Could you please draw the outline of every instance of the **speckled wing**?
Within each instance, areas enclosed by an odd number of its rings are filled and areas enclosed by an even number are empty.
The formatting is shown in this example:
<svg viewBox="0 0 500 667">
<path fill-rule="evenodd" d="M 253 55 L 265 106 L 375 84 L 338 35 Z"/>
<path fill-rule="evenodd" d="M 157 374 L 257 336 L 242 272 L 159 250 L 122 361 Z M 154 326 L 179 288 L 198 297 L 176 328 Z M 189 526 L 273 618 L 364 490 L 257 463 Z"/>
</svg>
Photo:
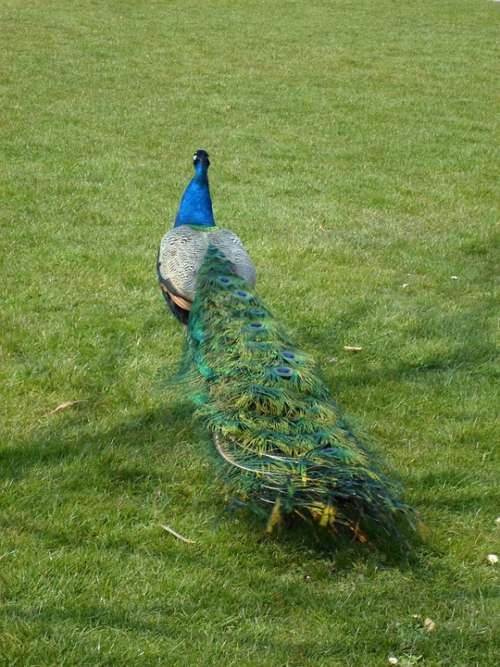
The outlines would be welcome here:
<svg viewBox="0 0 500 667">
<path fill-rule="evenodd" d="M 234 272 L 252 286 L 255 286 L 256 276 L 255 268 L 239 237 L 229 230 L 216 228 L 212 231 L 201 231 L 184 224 L 170 230 L 163 238 L 160 245 L 158 260 L 158 273 L 173 293 L 179 295 L 190 302 L 194 301 L 197 274 L 205 256 L 209 242 L 221 250 L 234 267 Z"/>
<path fill-rule="evenodd" d="M 220 250 L 230 262 L 232 265 L 234 272 L 252 287 L 254 287 L 256 282 L 256 271 L 253 263 L 246 251 L 242 242 L 236 234 L 229 230 L 223 228 L 209 233 L 208 241 Z"/>
</svg>

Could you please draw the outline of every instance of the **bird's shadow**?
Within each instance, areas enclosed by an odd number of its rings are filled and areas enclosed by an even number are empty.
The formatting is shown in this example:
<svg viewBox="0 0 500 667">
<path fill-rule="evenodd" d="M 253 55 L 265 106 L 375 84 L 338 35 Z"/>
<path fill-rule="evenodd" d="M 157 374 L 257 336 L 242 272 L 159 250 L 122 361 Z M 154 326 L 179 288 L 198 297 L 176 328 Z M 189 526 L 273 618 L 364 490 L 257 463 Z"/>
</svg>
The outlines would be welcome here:
<svg viewBox="0 0 500 667">
<path fill-rule="evenodd" d="M 44 417 L 40 426 L 28 435 L 16 438 L 0 450 L 0 479 L 17 480 L 27 476 L 32 468 L 43 465 L 69 463 L 75 460 L 94 455 L 99 459 L 112 447 L 124 451 L 142 446 L 147 450 L 147 445 L 166 437 L 166 426 L 171 430 L 182 432 L 192 417 L 192 409 L 186 402 L 177 402 L 155 410 L 139 413 L 134 417 L 109 427 L 96 431 L 94 424 L 88 424 L 85 415 L 93 408 L 88 404 L 84 404 L 70 415 L 56 415 Z M 68 419 L 68 423 L 61 424 L 61 420 Z"/>
<path fill-rule="evenodd" d="M 170 487 L 174 474 L 168 460 L 169 438 L 177 440 L 183 432 L 188 440 L 195 438 L 206 451 L 213 447 L 208 436 L 201 427 L 192 425 L 192 406 L 185 402 L 172 402 L 164 408 L 150 411 L 100 431 L 84 425 L 73 415 L 73 421 L 61 429 L 50 419 L 31 435 L 17 440 L 0 450 L 0 480 L 20 481 L 48 465 L 61 466 L 82 463 L 77 482 L 79 491 L 84 491 L 86 486 L 95 490 L 96 480 L 110 491 L 119 495 L 123 489 L 143 485 L 150 475 L 147 453 L 152 445 L 165 447 L 165 465 L 154 470 L 154 485 L 165 488 Z M 394 565 L 406 568 L 410 561 L 408 554 L 397 550 L 375 551 L 352 540 L 351 535 L 340 533 L 334 538 L 312 525 L 303 525 L 299 522 L 292 522 L 272 535 L 266 534 L 266 523 L 244 509 L 234 509 L 229 502 L 224 511 L 224 501 L 221 493 L 220 509 L 213 527 L 216 531 L 218 526 L 230 527 L 237 515 L 238 524 L 259 535 L 258 542 L 263 545 L 278 541 L 285 548 L 297 556 L 311 554 L 316 558 L 335 559 L 335 570 L 349 570 L 360 560 L 368 558 L 382 566 Z M 214 487 L 220 484 L 215 464 L 213 471 Z M 144 456 L 137 462 L 137 446 L 143 447 Z M 92 472 L 87 471 L 85 459 L 92 459 Z M 59 424 L 64 416 L 55 416 Z M 212 457 L 207 453 L 207 461 Z"/>
</svg>

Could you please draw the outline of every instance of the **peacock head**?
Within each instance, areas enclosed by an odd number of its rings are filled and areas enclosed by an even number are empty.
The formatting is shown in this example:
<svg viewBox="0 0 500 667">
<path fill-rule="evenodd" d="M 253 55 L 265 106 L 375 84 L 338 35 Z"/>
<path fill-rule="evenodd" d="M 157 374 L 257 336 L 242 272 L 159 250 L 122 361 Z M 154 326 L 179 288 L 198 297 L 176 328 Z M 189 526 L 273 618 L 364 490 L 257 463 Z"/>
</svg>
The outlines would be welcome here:
<svg viewBox="0 0 500 667">
<path fill-rule="evenodd" d="M 193 164 L 196 176 L 206 175 L 210 164 L 209 156 L 206 150 L 200 149 L 194 153 L 193 158 Z"/>
</svg>

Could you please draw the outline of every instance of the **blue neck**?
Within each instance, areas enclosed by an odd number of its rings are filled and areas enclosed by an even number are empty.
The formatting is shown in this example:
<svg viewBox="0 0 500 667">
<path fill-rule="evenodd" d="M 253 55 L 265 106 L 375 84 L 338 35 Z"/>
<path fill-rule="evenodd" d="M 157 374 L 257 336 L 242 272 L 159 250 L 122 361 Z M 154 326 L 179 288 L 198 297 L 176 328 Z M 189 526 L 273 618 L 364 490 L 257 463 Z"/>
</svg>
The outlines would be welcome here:
<svg viewBox="0 0 500 667">
<path fill-rule="evenodd" d="M 182 197 L 175 221 L 174 227 L 191 224 L 209 227 L 215 226 L 207 173 L 209 167 L 205 164 L 195 163 L 195 175 L 188 185 Z"/>
</svg>

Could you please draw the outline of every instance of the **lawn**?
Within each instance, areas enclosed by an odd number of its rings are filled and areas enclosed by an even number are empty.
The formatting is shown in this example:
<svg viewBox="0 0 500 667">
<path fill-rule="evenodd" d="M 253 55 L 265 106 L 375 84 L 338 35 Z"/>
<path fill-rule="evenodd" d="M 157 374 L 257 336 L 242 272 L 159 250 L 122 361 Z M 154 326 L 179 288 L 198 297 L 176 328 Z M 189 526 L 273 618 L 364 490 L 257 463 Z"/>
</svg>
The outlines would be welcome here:
<svg viewBox="0 0 500 667">
<path fill-rule="evenodd" d="M 1 7 L 0 93 L 2 306 L 1 310 L 0 573 L 0 664 L 25 666 L 108 665 L 112 666 L 379 667 L 393 656 L 401 667 L 492 667 L 498 663 L 499 566 L 488 563 L 488 554 L 500 554 L 498 421 L 497 307 L 499 164 L 494 115 L 500 106 L 498 83 L 500 5 L 486 0 L 357 1 L 141 0 L 3 0 Z M 171 224 L 197 147 L 210 151 L 212 193 L 217 221 L 240 234 L 257 265 L 259 293 L 305 349 L 314 354 L 332 391 L 404 484 L 407 500 L 417 508 L 425 528 L 412 563 L 393 564 L 355 544 L 327 548 L 294 533 L 266 538 L 257 519 L 230 511 L 214 472 L 213 446 L 181 394 L 165 383 L 180 355 L 184 334 L 165 309 L 156 281 L 154 265 L 159 239 Z M 196 543 L 177 540 L 160 526 L 167 524 Z M 344 345 L 362 346 L 359 354 L 344 352 Z M 65 401 L 80 401 L 63 410 L 53 411 Z"/>
</svg>

